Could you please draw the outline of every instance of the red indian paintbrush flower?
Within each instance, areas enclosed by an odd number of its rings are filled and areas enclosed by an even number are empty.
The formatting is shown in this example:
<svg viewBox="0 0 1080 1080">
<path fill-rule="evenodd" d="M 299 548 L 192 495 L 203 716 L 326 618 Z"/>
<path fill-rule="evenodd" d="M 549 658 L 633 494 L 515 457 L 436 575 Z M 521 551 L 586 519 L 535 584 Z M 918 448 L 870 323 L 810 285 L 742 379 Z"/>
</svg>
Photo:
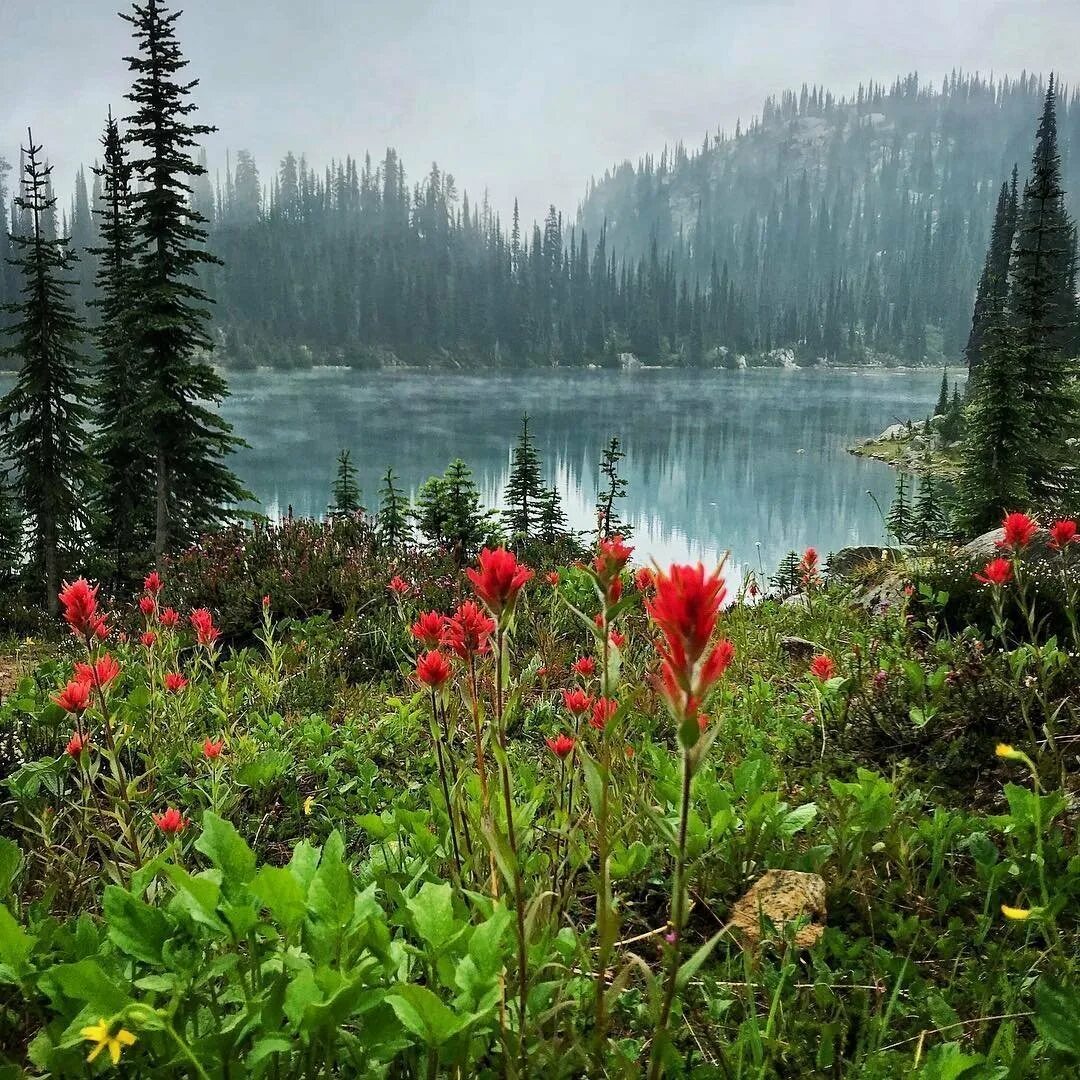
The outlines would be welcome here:
<svg viewBox="0 0 1080 1080">
<path fill-rule="evenodd" d="M 159 614 L 159 621 L 162 626 L 166 628 L 175 628 L 179 623 L 180 618 L 178 612 L 171 607 L 167 607 Z"/>
<path fill-rule="evenodd" d="M 66 745 L 66 753 L 73 758 L 78 758 L 83 751 L 89 747 L 90 739 L 89 735 L 75 731 Z"/>
<path fill-rule="evenodd" d="M 834 661 L 828 655 L 820 654 L 813 658 L 809 667 L 810 673 L 816 678 L 823 682 L 827 681 L 833 677 L 836 671 L 836 666 Z"/>
<path fill-rule="evenodd" d="M 618 631 L 612 630 L 609 636 L 609 641 L 611 646 L 617 649 L 621 649 L 625 643 L 626 640 L 625 635 Z"/>
<path fill-rule="evenodd" d="M 85 711 L 90 703 L 90 684 L 76 679 L 69 682 L 61 693 L 51 698 L 54 702 L 67 712 L 78 715 Z"/>
<path fill-rule="evenodd" d="M 463 659 L 488 652 L 490 635 L 496 630 L 496 623 L 484 613 L 474 601 L 466 601 L 446 620 L 444 643 Z"/>
<path fill-rule="evenodd" d="M 1002 558 L 997 558 L 988 562 L 981 573 L 974 573 L 974 578 L 979 582 L 997 587 L 1005 586 L 1012 579 L 1012 565 L 1009 560 Z"/>
<path fill-rule="evenodd" d="M 485 547 L 479 555 L 479 569 L 467 568 L 466 573 L 476 593 L 497 619 L 512 611 L 521 588 L 534 577 L 534 572 L 523 564 L 519 563 L 514 553 L 504 548 L 489 549 Z"/>
<path fill-rule="evenodd" d="M 546 580 L 548 584 L 554 587 L 558 586 L 560 579 L 559 571 L 551 571 L 546 574 Z"/>
<path fill-rule="evenodd" d="M 580 688 L 573 690 L 563 690 L 563 702 L 568 711 L 576 716 L 582 716 L 592 708 L 592 697 Z"/>
<path fill-rule="evenodd" d="M 153 815 L 153 819 L 158 828 L 166 834 L 175 836 L 184 830 L 188 823 L 179 811 L 170 807 L 163 813 Z"/>
<path fill-rule="evenodd" d="M 420 656 L 416 666 L 416 676 L 419 682 L 433 690 L 439 690 L 448 682 L 452 675 L 452 668 L 450 662 L 443 653 L 432 650 Z"/>
<path fill-rule="evenodd" d="M 150 595 L 144 595 L 139 599 L 138 604 L 141 613 L 146 617 L 152 616 L 157 607 L 155 597 Z"/>
<path fill-rule="evenodd" d="M 614 699 L 599 696 L 593 703 L 589 723 L 596 730 L 603 731 L 618 709 L 618 702 Z"/>
<path fill-rule="evenodd" d="M 207 608 L 200 608 L 192 611 L 190 615 L 190 623 L 196 633 L 198 644 L 210 647 L 216 641 L 220 634 L 219 630 L 213 625 L 213 616 Z"/>
<path fill-rule="evenodd" d="M 1020 512 L 1006 514 L 1003 524 L 1003 538 L 997 542 L 997 546 L 1005 550 L 1015 553 L 1019 553 L 1027 547 L 1035 537 L 1038 531 L 1038 526 L 1027 514 Z"/>
<path fill-rule="evenodd" d="M 564 760 L 573 750 L 576 744 L 573 738 L 565 734 L 561 734 L 554 738 L 547 738 L 545 742 L 547 746 L 560 760 Z"/>
<path fill-rule="evenodd" d="M 204 740 L 203 749 L 204 757 L 210 760 L 217 759 L 221 754 L 225 744 L 224 739 L 214 741 L 208 737 Z"/>
<path fill-rule="evenodd" d="M 443 643 L 446 625 L 446 617 L 436 611 L 429 611 L 421 614 L 417 620 L 410 628 L 410 634 L 428 649 L 434 649 Z"/>
<path fill-rule="evenodd" d="M 805 551 L 800 564 L 800 577 L 803 585 L 808 588 L 820 583 L 819 566 L 819 557 L 815 548 L 809 546 Z"/>
<path fill-rule="evenodd" d="M 98 585 L 91 586 L 85 578 L 80 577 L 75 582 L 65 583 L 59 595 L 59 599 L 63 607 L 63 617 L 74 632 L 87 638 L 104 636 L 105 628 L 105 616 L 98 613 L 97 604 Z"/>
<path fill-rule="evenodd" d="M 402 597 L 411 592 L 411 586 L 404 578 L 399 575 L 394 575 L 388 584 L 388 589 L 397 596 Z"/>
<path fill-rule="evenodd" d="M 1077 540 L 1077 523 L 1070 519 L 1064 519 L 1056 522 L 1051 526 L 1049 546 L 1055 550 L 1063 550 Z"/>
<path fill-rule="evenodd" d="M 170 672 L 165 675 L 164 683 L 166 691 L 170 693 L 179 693 L 187 687 L 188 683 L 188 679 L 178 673 Z"/>
<path fill-rule="evenodd" d="M 585 656 L 578 659 L 571 667 L 572 672 L 583 677 L 589 677 L 596 673 L 596 664 L 594 658 Z"/>
<path fill-rule="evenodd" d="M 594 568 L 597 574 L 605 581 L 609 580 L 618 575 L 625 567 L 633 551 L 632 547 L 625 544 L 622 536 L 616 535 L 599 543 L 599 553 L 594 561 Z"/>
<path fill-rule="evenodd" d="M 152 631 L 145 631 L 140 638 L 140 643 L 147 648 L 151 648 L 155 643 L 157 639 L 157 635 Z"/>
<path fill-rule="evenodd" d="M 118 677 L 121 671 L 121 666 L 111 655 L 105 654 L 90 664 L 78 662 L 75 666 L 75 677 L 78 681 L 102 688 Z"/>
<path fill-rule="evenodd" d="M 144 590 L 149 594 L 156 596 L 161 592 L 164 582 L 156 570 L 151 572 L 144 578 Z"/>
<path fill-rule="evenodd" d="M 635 586 L 641 593 L 652 587 L 653 583 L 653 574 L 650 568 L 646 567 L 642 567 L 636 571 L 634 577 Z"/>
</svg>

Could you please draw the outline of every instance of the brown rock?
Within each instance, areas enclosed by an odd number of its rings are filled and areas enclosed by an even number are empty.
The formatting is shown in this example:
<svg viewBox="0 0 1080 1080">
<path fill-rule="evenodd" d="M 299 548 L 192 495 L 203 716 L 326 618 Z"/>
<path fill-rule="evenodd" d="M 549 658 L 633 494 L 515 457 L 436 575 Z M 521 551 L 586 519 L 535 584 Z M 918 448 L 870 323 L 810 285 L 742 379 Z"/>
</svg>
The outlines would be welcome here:
<svg viewBox="0 0 1080 1080">
<path fill-rule="evenodd" d="M 762 942 L 762 921 L 771 922 L 781 935 L 787 924 L 809 915 L 811 921 L 796 931 L 794 942 L 798 948 L 809 948 L 818 942 L 823 932 L 826 913 L 824 880 L 816 874 L 788 870 L 771 869 L 765 872 L 733 907 L 729 921 L 732 928 L 737 931 L 745 948 L 754 948 Z"/>
</svg>

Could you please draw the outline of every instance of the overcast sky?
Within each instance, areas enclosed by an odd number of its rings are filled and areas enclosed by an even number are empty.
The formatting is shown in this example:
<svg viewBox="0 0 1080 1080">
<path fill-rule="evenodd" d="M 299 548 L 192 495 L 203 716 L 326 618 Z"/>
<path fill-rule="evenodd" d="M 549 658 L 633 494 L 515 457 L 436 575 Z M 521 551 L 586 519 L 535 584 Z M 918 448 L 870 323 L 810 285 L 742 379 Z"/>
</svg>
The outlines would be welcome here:
<svg viewBox="0 0 1080 1080">
<path fill-rule="evenodd" d="M 1070 85 L 1080 78 L 1080 0 L 547 0 L 188 0 L 178 27 L 203 120 L 220 127 L 210 144 L 211 164 L 224 163 L 225 147 L 251 149 L 265 180 L 285 151 L 305 152 L 313 163 L 395 145 L 412 180 L 436 160 L 475 198 L 487 188 L 494 206 L 506 213 L 517 195 L 526 220 L 542 215 L 549 201 L 572 213 L 591 174 L 681 139 L 696 146 L 707 129 L 728 128 L 756 113 L 766 95 L 815 81 L 839 92 L 912 70 L 936 83 L 952 68 L 1000 73 L 1056 69 Z M 19 139 L 29 122 L 56 167 L 57 188 L 67 193 L 77 164 L 93 160 L 106 108 L 126 113 L 128 25 L 117 17 L 118 0 L 54 0 L 40 4 L 14 1 L 6 6 L 0 64 L 0 153 L 17 162 Z"/>
</svg>

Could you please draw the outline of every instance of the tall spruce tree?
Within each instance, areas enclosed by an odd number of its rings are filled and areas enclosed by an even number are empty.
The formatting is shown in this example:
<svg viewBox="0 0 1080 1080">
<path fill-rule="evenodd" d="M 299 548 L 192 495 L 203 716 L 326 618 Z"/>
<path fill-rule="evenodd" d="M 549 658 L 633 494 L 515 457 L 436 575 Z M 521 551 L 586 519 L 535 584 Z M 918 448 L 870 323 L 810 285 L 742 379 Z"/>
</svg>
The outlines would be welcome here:
<svg viewBox="0 0 1080 1080">
<path fill-rule="evenodd" d="M 527 413 L 521 417 L 521 430 L 513 451 L 508 481 L 505 493 L 506 508 L 502 516 L 505 527 L 512 541 L 522 540 L 526 541 L 535 534 L 539 526 L 544 492 L 541 462 L 534 439 L 528 428 L 529 419 Z"/>
<path fill-rule="evenodd" d="M 15 265 L 21 274 L 20 300 L 8 309 L 17 318 L 8 332 L 12 342 L 2 352 L 22 363 L 15 384 L 0 402 L 0 447 L 8 458 L 14 479 L 13 489 L 27 519 L 30 573 L 51 614 L 58 609 L 58 594 L 68 554 L 79 545 L 84 519 L 85 493 L 90 471 L 85 428 L 88 418 L 82 356 L 78 353 L 84 331 L 71 302 L 73 256 L 65 238 L 50 237 L 46 224 L 56 202 L 50 192 L 50 166 L 43 162 L 29 130 L 27 147 L 23 148 L 24 169 L 20 193 L 14 203 L 27 222 L 26 231 L 12 237 Z"/>
<path fill-rule="evenodd" d="M 544 543 L 550 545 L 557 543 L 568 535 L 568 523 L 562 507 L 560 495 L 556 487 L 552 486 L 543 491 L 540 502 L 538 537 Z"/>
<path fill-rule="evenodd" d="M 218 261 L 204 247 L 204 218 L 192 207 L 190 180 L 206 171 L 191 156 L 198 139 L 214 129 L 188 121 L 196 106 L 188 99 L 198 81 L 181 81 L 180 73 L 186 66 L 175 33 L 180 12 L 170 13 L 161 0 L 146 0 L 121 17 L 131 24 L 139 53 L 126 59 L 135 77 L 128 99 L 134 106 L 125 140 L 136 148 L 131 165 L 139 184 L 132 202 L 138 241 L 134 322 L 136 354 L 140 360 L 144 429 L 155 458 L 155 551 L 158 555 L 230 516 L 235 504 L 249 497 L 223 460 L 240 442 L 213 408 L 227 395 L 227 384 L 201 355 L 213 347 L 207 329 L 207 297 L 196 279 L 199 268 Z"/>
<path fill-rule="evenodd" d="M 104 163 L 93 170 L 101 182 L 101 199 L 94 212 L 98 216 L 101 247 L 90 250 L 97 258 L 97 296 L 91 302 L 98 312 L 98 322 L 94 332 L 98 353 L 93 396 L 94 433 L 90 450 L 98 469 L 92 496 L 95 536 L 117 582 L 124 581 L 147 557 L 153 546 L 154 515 L 151 494 L 154 489 L 155 464 L 145 430 L 140 366 L 135 351 L 138 280 L 134 272 L 136 238 L 131 209 L 130 168 L 118 125 L 110 110 L 103 139 Z"/>
<path fill-rule="evenodd" d="M 23 528 L 23 519 L 16 501 L 10 489 L 7 476 L 0 472 L 0 589 L 6 589 L 16 582 L 22 564 Z"/>
<path fill-rule="evenodd" d="M 603 453 L 599 468 L 605 486 L 599 492 L 596 509 L 597 521 L 597 536 L 599 540 L 606 540 L 616 535 L 629 536 L 629 528 L 621 519 L 616 503 L 626 497 L 627 482 L 619 473 L 619 463 L 625 456 L 625 452 L 621 450 L 618 437 L 613 436 Z"/>
<path fill-rule="evenodd" d="M 968 393 L 974 389 L 972 377 L 983 359 L 984 340 L 989 326 L 1002 318 L 1008 294 L 1008 277 L 1018 209 L 1018 189 L 1017 170 L 1014 165 L 1011 183 L 1003 183 L 998 196 L 987 253 L 977 289 L 970 331 L 965 351 L 969 374 Z"/>
<path fill-rule="evenodd" d="M 1036 136 L 1031 175 L 1025 185 L 1018 215 L 1007 310 L 1015 378 L 1014 391 L 1027 406 L 1030 426 L 1026 443 L 1026 482 L 1030 497 L 1039 505 L 1059 506 L 1076 481 L 1075 455 L 1068 446 L 1068 439 L 1076 434 L 1077 402 L 1075 383 L 1076 361 L 1069 353 L 1077 325 L 1077 300 L 1074 289 L 1075 227 L 1065 208 L 1057 134 L 1055 82 L 1051 75 Z"/>
<path fill-rule="evenodd" d="M 397 478 L 392 468 L 388 468 L 380 489 L 380 500 L 376 518 L 378 534 L 382 542 L 392 547 L 398 547 L 408 542 L 411 538 L 409 503 L 408 497 L 396 484 Z"/>
</svg>

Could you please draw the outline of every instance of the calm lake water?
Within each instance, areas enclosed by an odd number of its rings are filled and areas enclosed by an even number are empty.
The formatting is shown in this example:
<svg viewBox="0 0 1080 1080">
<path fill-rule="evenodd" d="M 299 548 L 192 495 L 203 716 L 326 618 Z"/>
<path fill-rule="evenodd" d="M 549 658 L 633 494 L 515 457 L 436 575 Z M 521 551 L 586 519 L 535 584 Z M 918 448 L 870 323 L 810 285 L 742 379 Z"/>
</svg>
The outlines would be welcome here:
<svg viewBox="0 0 1080 1080">
<path fill-rule="evenodd" d="M 251 447 L 238 453 L 234 466 L 270 516 L 322 514 L 326 509 L 339 448 L 350 448 L 368 507 L 376 506 L 380 475 L 392 464 L 406 490 L 412 490 L 458 455 L 471 465 L 488 504 L 499 505 L 522 412 L 528 412 L 549 481 L 557 484 L 572 526 L 593 527 L 600 455 L 611 434 L 618 436 L 627 455 L 621 466 L 629 486 L 622 517 L 630 522 L 639 558 L 716 560 L 730 550 L 733 569 L 762 564 L 770 574 L 787 551 L 813 545 L 823 552 L 883 539 L 882 521 L 867 491 L 887 510 L 896 474 L 884 465 L 850 456 L 844 448 L 898 420 L 924 416 L 936 402 L 941 372 L 745 371 L 542 372 L 506 377 L 417 372 L 369 373 L 337 368 L 297 372 L 230 373 L 231 395 L 223 412 Z"/>
</svg>

